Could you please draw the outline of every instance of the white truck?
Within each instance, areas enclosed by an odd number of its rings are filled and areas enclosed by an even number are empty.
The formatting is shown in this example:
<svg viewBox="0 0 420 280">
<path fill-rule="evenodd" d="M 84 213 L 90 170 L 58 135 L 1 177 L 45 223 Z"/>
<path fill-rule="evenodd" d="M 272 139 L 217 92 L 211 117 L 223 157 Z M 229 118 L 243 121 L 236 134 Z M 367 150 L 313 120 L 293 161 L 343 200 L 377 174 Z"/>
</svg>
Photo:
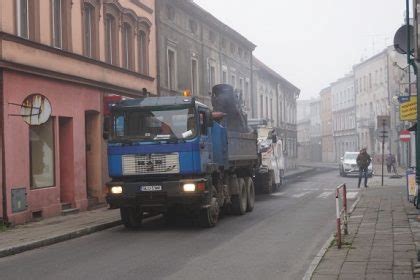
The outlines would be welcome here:
<svg viewBox="0 0 420 280">
<path fill-rule="evenodd" d="M 256 187 L 257 191 L 268 194 L 279 189 L 283 182 L 285 164 L 284 155 L 284 147 L 281 139 L 278 138 L 274 128 L 268 126 L 266 120 L 255 120 L 251 119 L 247 121 L 251 127 L 257 130 L 258 136 L 258 150 L 260 158 L 260 165 L 256 173 Z"/>
</svg>

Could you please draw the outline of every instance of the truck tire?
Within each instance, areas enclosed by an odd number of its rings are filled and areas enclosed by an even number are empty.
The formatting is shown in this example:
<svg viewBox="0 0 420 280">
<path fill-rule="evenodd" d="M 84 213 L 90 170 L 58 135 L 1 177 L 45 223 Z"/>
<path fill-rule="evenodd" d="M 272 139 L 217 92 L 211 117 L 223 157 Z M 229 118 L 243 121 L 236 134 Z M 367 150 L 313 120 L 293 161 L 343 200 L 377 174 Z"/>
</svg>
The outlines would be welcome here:
<svg viewBox="0 0 420 280">
<path fill-rule="evenodd" d="M 219 217 L 220 211 L 216 196 L 215 198 L 214 196 L 211 201 L 211 203 L 209 207 L 204 209 L 201 209 L 200 213 L 199 220 L 201 226 L 207 228 L 213 227 L 217 224 Z"/>
<path fill-rule="evenodd" d="M 131 229 L 137 229 L 141 227 L 143 215 L 142 211 L 139 210 L 141 209 L 129 207 L 123 207 L 121 208 L 120 209 L 120 213 L 122 222 L 126 228 Z"/>
<path fill-rule="evenodd" d="M 273 186 L 275 183 L 274 179 L 274 175 L 272 171 L 270 170 L 264 177 L 263 175 L 262 181 L 263 193 L 266 194 L 271 194 L 273 191 Z"/>
<path fill-rule="evenodd" d="M 252 212 L 254 208 L 255 200 L 255 190 L 254 183 L 251 177 L 246 177 L 245 179 L 245 183 L 247 191 L 247 206 L 246 211 L 248 212 Z"/>
<path fill-rule="evenodd" d="M 247 205 L 247 192 L 244 179 L 243 178 L 239 178 L 238 180 L 239 192 L 237 195 L 233 195 L 232 198 L 232 212 L 236 215 L 243 215 L 246 213 Z"/>
</svg>

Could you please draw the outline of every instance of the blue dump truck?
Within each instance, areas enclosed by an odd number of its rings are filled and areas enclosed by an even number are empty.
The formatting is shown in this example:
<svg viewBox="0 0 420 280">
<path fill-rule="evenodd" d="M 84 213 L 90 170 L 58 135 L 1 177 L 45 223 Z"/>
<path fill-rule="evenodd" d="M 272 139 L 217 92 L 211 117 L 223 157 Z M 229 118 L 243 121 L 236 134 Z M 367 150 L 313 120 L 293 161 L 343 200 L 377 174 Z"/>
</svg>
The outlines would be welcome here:
<svg viewBox="0 0 420 280">
<path fill-rule="evenodd" d="M 141 226 L 143 213 L 157 214 L 162 213 L 169 222 L 178 215 L 187 215 L 196 220 L 204 227 L 215 227 L 222 210 L 238 215 L 242 215 L 254 209 L 255 193 L 253 176 L 260 163 L 257 148 L 257 134 L 249 130 L 246 121 L 246 116 L 241 109 L 240 101 L 230 85 L 216 85 L 212 91 L 213 112 L 205 105 L 199 102 L 193 97 L 176 96 L 170 97 L 148 97 L 122 101 L 111 107 L 112 130 L 108 144 L 108 154 L 109 174 L 112 179 L 108 184 L 107 202 L 113 208 L 119 208 L 123 224 L 128 228 L 137 228 Z"/>
</svg>

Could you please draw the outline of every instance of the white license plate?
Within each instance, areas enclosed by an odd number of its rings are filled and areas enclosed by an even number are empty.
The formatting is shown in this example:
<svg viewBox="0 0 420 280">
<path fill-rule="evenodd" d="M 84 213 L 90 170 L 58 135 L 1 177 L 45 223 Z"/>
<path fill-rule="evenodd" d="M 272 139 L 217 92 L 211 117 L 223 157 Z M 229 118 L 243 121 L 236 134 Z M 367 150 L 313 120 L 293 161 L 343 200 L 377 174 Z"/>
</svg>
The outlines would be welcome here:
<svg viewBox="0 0 420 280">
<path fill-rule="evenodd" d="M 152 186 L 141 186 L 141 191 L 146 192 L 161 191 L 162 191 L 162 186 L 156 185 Z"/>
</svg>

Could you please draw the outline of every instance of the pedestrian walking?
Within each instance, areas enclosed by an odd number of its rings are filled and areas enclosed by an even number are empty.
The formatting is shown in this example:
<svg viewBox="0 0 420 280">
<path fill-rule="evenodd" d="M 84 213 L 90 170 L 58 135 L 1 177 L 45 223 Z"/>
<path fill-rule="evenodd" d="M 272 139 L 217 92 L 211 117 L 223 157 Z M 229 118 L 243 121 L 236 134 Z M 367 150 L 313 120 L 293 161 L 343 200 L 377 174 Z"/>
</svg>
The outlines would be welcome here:
<svg viewBox="0 0 420 280">
<path fill-rule="evenodd" d="M 393 172 L 396 176 L 397 175 L 396 164 L 396 160 L 395 155 L 393 155 L 390 151 L 386 158 L 386 162 L 387 168 L 388 173 L 389 173 Z"/>
<path fill-rule="evenodd" d="M 363 176 L 364 176 L 364 185 L 366 189 L 368 187 L 367 183 L 368 179 L 368 168 L 372 160 L 370 155 L 367 153 L 366 148 L 362 148 L 358 156 L 357 157 L 356 161 L 359 169 L 358 188 L 360 188 L 361 181 Z"/>
</svg>

